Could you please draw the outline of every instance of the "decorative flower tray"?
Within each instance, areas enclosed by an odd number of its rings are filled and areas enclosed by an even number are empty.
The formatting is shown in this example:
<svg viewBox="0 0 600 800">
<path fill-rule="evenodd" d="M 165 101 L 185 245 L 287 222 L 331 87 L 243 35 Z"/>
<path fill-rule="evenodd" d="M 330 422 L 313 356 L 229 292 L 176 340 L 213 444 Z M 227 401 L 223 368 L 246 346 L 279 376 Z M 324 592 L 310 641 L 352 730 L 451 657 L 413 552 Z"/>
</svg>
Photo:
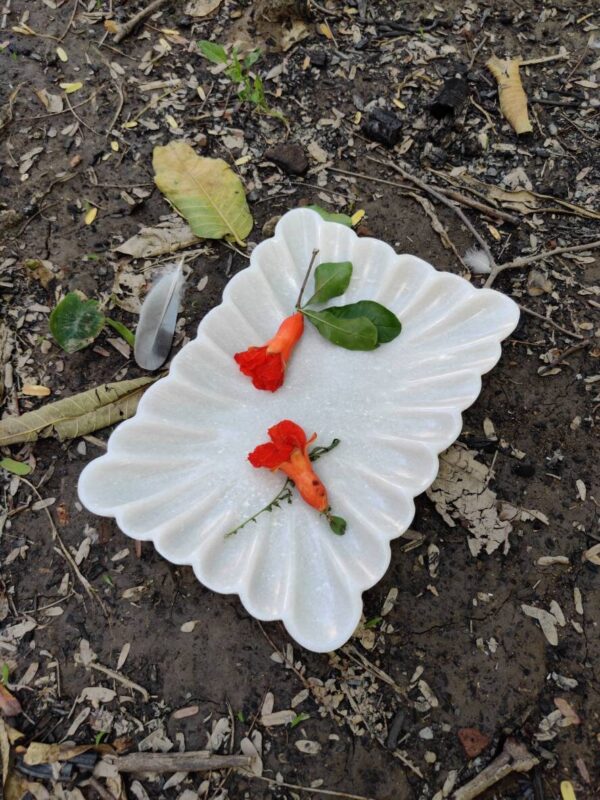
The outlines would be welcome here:
<svg viewBox="0 0 600 800">
<path fill-rule="evenodd" d="M 481 390 L 481 375 L 495 366 L 501 355 L 500 342 L 516 327 L 520 311 L 511 299 L 493 290 L 476 289 L 459 276 L 439 271 L 413 255 L 398 255 L 383 241 L 358 237 L 349 227 L 325 221 L 310 209 L 288 211 L 277 226 L 274 237 L 253 249 L 250 267 L 235 275 L 224 291 L 223 302 L 202 320 L 196 337 L 173 359 L 170 374 L 146 391 L 134 418 L 121 424 L 111 436 L 107 453 L 85 467 L 78 485 L 82 503 L 95 514 L 115 517 L 120 528 L 132 538 L 152 541 L 160 554 L 173 563 L 191 565 L 200 583 L 219 593 L 237 593 L 248 612 L 260 620 L 282 620 L 295 641 L 319 653 L 338 648 L 351 636 L 361 617 L 362 593 L 381 579 L 390 562 L 390 541 L 407 530 L 414 516 L 413 498 L 435 481 L 439 455 L 461 432 L 461 412 L 473 403 Z M 319 248 L 319 261 L 351 261 L 355 269 L 347 291 L 337 302 L 348 303 L 365 297 L 386 304 L 402 321 L 403 331 L 395 340 L 371 352 L 351 351 L 331 345 L 309 325 L 289 364 L 284 385 L 277 392 L 260 392 L 239 372 L 232 354 L 270 339 L 285 316 L 290 314 L 314 248 Z M 267 429 L 284 418 L 294 420 L 323 447 L 338 437 L 341 443 L 315 465 L 335 512 L 348 520 L 345 536 L 334 536 L 324 518 L 297 496 L 226 539 L 225 534 L 268 503 L 282 487 L 282 473 L 253 469 L 246 455 L 265 439 Z"/>
</svg>

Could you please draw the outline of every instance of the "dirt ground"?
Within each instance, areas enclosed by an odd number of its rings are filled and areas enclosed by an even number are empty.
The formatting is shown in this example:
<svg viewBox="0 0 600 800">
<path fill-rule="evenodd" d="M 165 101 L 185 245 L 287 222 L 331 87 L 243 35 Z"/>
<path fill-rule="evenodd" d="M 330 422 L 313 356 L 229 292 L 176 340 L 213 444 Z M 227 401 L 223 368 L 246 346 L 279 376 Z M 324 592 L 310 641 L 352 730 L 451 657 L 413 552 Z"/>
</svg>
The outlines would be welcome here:
<svg viewBox="0 0 600 800">
<path fill-rule="evenodd" d="M 508 547 L 473 557 L 463 526 L 449 527 L 426 495 L 420 496 L 410 535 L 393 543 L 391 566 L 382 581 L 364 595 L 366 628 L 335 654 L 314 654 L 297 647 L 279 623 L 258 624 L 233 596 L 218 596 L 198 584 L 190 568 L 171 566 L 145 544 L 140 555 L 112 520 L 96 518 L 79 505 L 75 487 L 84 464 L 101 453 L 110 429 L 62 443 L 50 438 L 0 451 L 35 468 L 25 480 L 0 469 L 0 662 L 24 712 L 10 721 L 29 741 L 86 743 L 131 737 L 130 749 L 154 733 L 146 749 L 205 749 L 236 753 L 248 738 L 262 754 L 262 775 L 252 777 L 233 771 L 183 775 L 164 788 L 168 775 L 125 776 L 122 796 L 161 798 L 284 798 L 334 796 L 401 800 L 442 799 L 477 775 L 514 737 L 539 761 L 534 768 L 497 784 L 480 797 L 559 800 L 561 781 L 571 781 L 577 800 L 600 797 L 600 588 L 598 560 L 583 554 L 600 541 L 599 349 L 600 261 L 589 252 L 542 262 L 500 275 L 494 286 L 527 308 L 475 404 L 465 414 L 461 439 L 493 473 L 490 484 L 500 500 L 541 513 L 541 518 L 515 523 Z M 152 180 L 152 148 L 182 138 L 202 153 L 238 164 L 255 222 L 248 247 L 265 239 L 272 218 L 307 202 L 350 213 L 364 208 L 363 231 L 452 272 L 469 275 L 397 174 L 368 158 L 397 159 L 432 185 L 447 186 L 433 173 L 463 167 L 489 186 L 521 167 L 534 190 L 552 197 L 533 215 L 505 205 L 518 225 L 464 209 L 500 263 L 523 254 L 599 239 L 599 221 L 558 207 L 557 199 L 597 209 L 599 12 L 593 2 L 321 3 L 302 19 L 307 36 L 284 53 L 277 43 L 278 21 L 261 22 L 259 5 L 224 0 L 208 17 L 192 17 L 181 2 L 167 3 L 116 45 L 105 20 L 126 21 L 146 3 L 11 1 L 0 8 L 0 151 L 0 287 L 3 321 L 13 337 L 4 373 L 3 415 L 17 414 L 108 381 L 144 375 L 111 332 L 76 354 L 63 353 L 48 333 L 48 314 L 65 291 L 77 289 L 106 302 L 115 318 L 135 329 L 134 299 L 154 269 L 171 258 L 130 259 L 113 248 L 171 212 Z M 230 44 L 245 28 L 253 42 L 267 50 L 259 64 L 272 106 L 288 116 L 290 128 L 238 101 L 229 83 L 196 51 L 199 38 Z M 176 350 L 218 302 L 229 277 L 247 266 L 246 256 L 218 242 L 200 245 L 186 260 L 190 268 Z M 557 54 L 564 46 L 567 58 L 529 67 L 523 78 L 529 96 L 534 133 L 518 140 L 498 110 L 496 85 L 484 66 L 491 54 L 537 58 Z M 467 76 L 474 102 L 456 118 L 434 119 L 429 109 L 444 80 L 457 73 Z M 403 128 L 395 150 L 376 145 L 362 126 L 374 102 L 397 116 Z M 303 177 L 288 173 L 262 155 L 287 139 L 302 144 L 311 166 Z M 474 242 L 451 210 L 436 202 L 434 210 L 460 255 Z M 52 797 L 99 795 L 82 770 L 69 782 L 44 784 Z M 553 646 L 522 605 L 555 610 L 559 642 Z M 296 725 L 263 726 L 260 711 L 270 692 L 275 710 L 295 708 Z M 107 610 L 86 595 L 53 534 L 50 522 Z M 142 691 L 84 663 L 85 640 L 101 664 L 138 684 Z M 471 759 L 458 736 L 462 729 L 476 729 L 485 746 Z M 333 172 L 331 167 L 403 184 L 401 188 Z M 24 395 L 24 384 L 49 386 L 50 398 Z M 42 90 L 63 100 L 60 112 L 39 98 Z M 66 95 L 59 84 L 78 81 L 83 87 Z M 112 690 L 100 698 L 85 693 L 92 686 Z M 35 623 L 21 635 L 9 629 L 29 620 Z M 91 205 L 99 210 L 90 225 L 84 219 Z M 73 722 L 84 709 L 92 709 L 71 732 Z M 42 259 L 49 275 L 29 262 Z M 129 655 L 116 669 L 125 644 Z"/>
</svg>

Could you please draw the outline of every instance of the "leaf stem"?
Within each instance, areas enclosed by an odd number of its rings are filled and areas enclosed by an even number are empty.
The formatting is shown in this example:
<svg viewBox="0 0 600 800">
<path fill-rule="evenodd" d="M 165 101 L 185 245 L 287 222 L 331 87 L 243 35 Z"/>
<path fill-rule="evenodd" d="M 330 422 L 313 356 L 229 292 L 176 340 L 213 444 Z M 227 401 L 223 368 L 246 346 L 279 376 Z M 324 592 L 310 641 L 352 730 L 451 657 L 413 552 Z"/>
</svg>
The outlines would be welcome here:
<svg viewBox="0 0 600 800">
<path fill-rule="evenodd" d="M 319 251 L 318 249 L 314 249 L 312 253 L 311 259 L 308 268 L 301 286 L 298 298 L 295 305 L 296 310 L 300 310 L 303 294 L 307 284 L 310 275 L 315 261 Z"/>
<path fill-rule="evenodd" d="M 240 524 L 225 534 L 225 538 L 232 536 L 251 522 L 257 522 L 257 517 L 266 512 L 270 512 L 275 508 L 279 508 L 281 502 L 286 501 L 291 504 L 293 496 L 291 487 L 295 484 L 289 477 L 285 482 L 275 497 L 267 504 L 253 515 L 247 518 Z M 335 437 L 328 446 L 323 446 L 315 447 L 309 454 L 310 461 L 316 461 L 323 455 L 332 450 L 339 445 L 340 440 Z M 331 525 L 331 519 L 330 508 L 324 513 Z"/>
</svg>

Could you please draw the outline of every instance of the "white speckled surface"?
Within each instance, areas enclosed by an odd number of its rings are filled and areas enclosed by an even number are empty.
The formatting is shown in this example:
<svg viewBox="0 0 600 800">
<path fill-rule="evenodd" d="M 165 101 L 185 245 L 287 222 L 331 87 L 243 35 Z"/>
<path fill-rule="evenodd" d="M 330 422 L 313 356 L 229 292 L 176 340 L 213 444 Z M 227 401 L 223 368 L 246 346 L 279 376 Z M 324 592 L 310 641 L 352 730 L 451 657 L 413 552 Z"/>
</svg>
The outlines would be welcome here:
<svg viewBox="0 0 600 800">
<path fill-rule="evenodd" d="M 362 611 L 361 593 L 381 579 L 390 562 L 390 541 L 408 529 L 414 514 L 413 498 L 432 484 L 438 469 L 438 455 L 459 436 L 462 411 L 476 401 L 482 377 L 500 358 L 500 343 L 516 326 L 519 314 L 517 304 L 497 291 L 476 289 L 459 277 L 439 271 L 412 255 L 398 255 L 384 242 L 359 237 L 344 225 L 324 222 L 315 212 L 301 208 L 285 214 L 272 237 L 253 250 L 250 267 L 234 277 L 224 291 L 223 303 L 203 318 L 196 337 L 173 360 L 170 375 L 146 391 L 135 417 L 121 424 L 110 438 L 107 454 L 90 463 L 81 474 L 78 491 L 83 504 L 95 514 L 115 517 L 121 529 L 133 538 L 153 541 L 159 553 L 176 564 L 191 564 L 199 581 L 217 592 L 238 594 L 249 613 L 262 620 L 281 619 L 298 643 L 314 651 L 332 651 L 350 638 Z M 274 393 L 257 391 L 232 360 L 233 353 L 267 341 L 290 312 L 314 247 L 319 247 L 319 261 L 351 260 L 355 269 L 348 291 L 330 305 L 372 298 L 396 312 L 404 327 L 400 337 L 372 352 L 351 352 L 330 344 L 307 322 L 304 335 L 293 355 L 283 388 Z M 346 536 L 333 536 L 323 518 L 298 498 L 227 539 L 223 534 L 270 501 L 282 485 L 283 475 L 253 468 L 245 457 L 257 444 L 267 441 L 267 429 L 285 417 L 297 422 L 323 446 L 339 437 L 341 445 L 318 461 L 315 467 L 327 488 L 333 512 L 348 519 Z"/>
</svg>

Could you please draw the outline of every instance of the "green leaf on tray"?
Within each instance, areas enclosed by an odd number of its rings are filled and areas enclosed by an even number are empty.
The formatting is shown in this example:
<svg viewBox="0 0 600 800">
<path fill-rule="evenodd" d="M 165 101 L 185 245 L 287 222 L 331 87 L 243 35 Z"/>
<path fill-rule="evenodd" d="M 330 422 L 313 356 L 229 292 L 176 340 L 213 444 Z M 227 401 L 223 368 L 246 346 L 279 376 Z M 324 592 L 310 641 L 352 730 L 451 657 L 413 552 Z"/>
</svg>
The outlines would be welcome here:
<svg viewBox="0 0 600 800">
<path fill-rule="evenodd" d="M 339 319 L 353 319 L 366 318 L 371 321 L 376 328 L 378 337 L 377 344 L 383 344 L 391 341 L 400 334 L 402 326 L 395 314 L 382 305 L 374 301 L 364 300 L 348 305 L 335 307 L 330 307 L 325 309 L 330 313 Z"/>
<path fill-rule="evenodd" d="M 349 285 L 352 273 L 352 263 L 348 261 L 342 262 L 325 262 L 318 265 L 315 271 L 315 291 L 312 297 L 308 301 L 306 305 L 325 302 L 344 293 Z"/>
<path fill-rule="evenodd" d="M 26 463 L 20 462 L 8 457 L 0 459 L 0 467 L 15 475 L 22 476 L 30 474 L 32 470 L 30 465 Z"/>
<path fill-rule="evenodd" d="M 95 387 L 84 392 L 43 406 L 20 416 L 8 416 L 0 420 L 0 446 L 5 446 L 33 441 L 55 435 L 62 441 L 87 434 L 122 421 L 132 416 L 145 389 L 157 379 L 156 377 L 144 377 L 136 379 L 105 384 Z"/>
<path fill-rule="evenodd" d="M 329 212 L 329 211 L 318 205 L 313 204 L 306 207 L 316 212 L 326 221 L 342 224 L 348 227 L 352 227 L 352 220 L 349 215 L 342 213 Z"/>
<path fill-rule="evenodd" d="M 225 63 L 229 60 L 226 52 L 223 46 L 217 43 L 214 43 L 207 40 L 200 40 L 198 43 L 198 48 L 203 56 L 213 63 L 218 64 Z"/>
<path fill-rule="evenodd" d="M 374 350 L 377 346 L 378 334 L 376 326 L 367 317 L 351 318 L 339 318 L 328 310 L 316 311 L 304 309 L 302 312 L 317 329 L 322 336 L 334 344 L 350 350 Z"/>
<path fill-rule="evenodd" d="M 334 534 L 339 535 L 344 535 L 346 531 L 347 525 L 346 520 L 341 517 L 333 515 L 330 515 L 328 519 L 330 528 Z"/>
<path fill-rule="evenodd" d="M 247 204 L 244 188 L 240 179 L 224 160 L 198 156 L 190 145 L 180 141 L 174 141 L 165 146 L 155 146 L 153 153 L 153 165 L 157 187 L 188 222 L 194 234 L 202 238 L 219 239 L 229 237 L 242 246 L 253 225 L 253 219 Z"/>
<path fill-rule="evenodd" d="M 98 336 L 104 326 L 105 318 L 99 307 L 98 301 L 84 299 L 78 292 L 69 292 L 59 303 L 50 314 L 49 323 L 51 333 L 59 345 L 68 353 L 73 353 L 86 347 Z"/>
</svg>

